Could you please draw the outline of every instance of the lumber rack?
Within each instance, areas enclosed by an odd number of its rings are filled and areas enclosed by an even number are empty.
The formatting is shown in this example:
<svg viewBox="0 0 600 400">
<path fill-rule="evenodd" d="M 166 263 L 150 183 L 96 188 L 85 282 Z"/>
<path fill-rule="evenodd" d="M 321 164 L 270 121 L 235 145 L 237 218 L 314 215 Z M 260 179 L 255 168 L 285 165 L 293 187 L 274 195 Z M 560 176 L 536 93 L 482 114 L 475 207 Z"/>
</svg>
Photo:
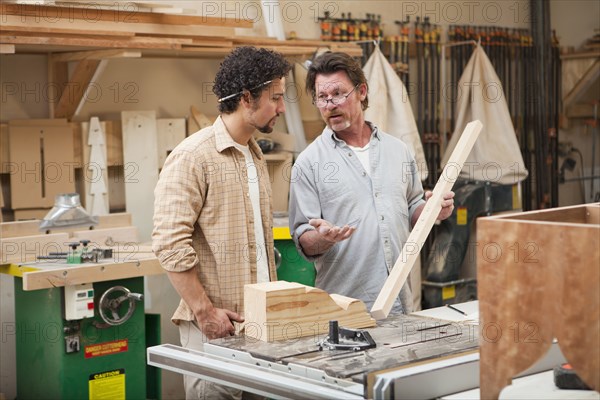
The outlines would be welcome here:
<svg viewBox="0 0 600 400">
<path fill-rule="evenodd" d="M 245 36 L 237 35 L 235 28 L 252 28 L 254 23 L 250 20 L 191 15 L 177 15 L 142 11 L 133 3 L 117 5 L 117 9 L 99 8 L 98 4 L 87 5 L 79 3 L 56 6 L 37 4 L 20 4 L 4 1 L 0 5 L 0 54 L 48 54 L 48 86 L 58 93 L 49 93 L 51 117 L 72 119 L 80 107 L 91 82 L 99 78 L 109 59 L 130 58 L 173 58 L 220 59 L 237 47 L 251 45 L 275 50 L 292 59 L 302 59 L 313 55 L 319 48 L 327 47 L 334 51 L 343 51 L 354 56 L 362 57 L 362 48 L 356 43 L 326 42 L 318 40 L 279 40 L 269 37 Z M 69 74 L 69 62 L 77 63 Z M 66 87 L 74 89 L 61 90 Z"/>
</svg>

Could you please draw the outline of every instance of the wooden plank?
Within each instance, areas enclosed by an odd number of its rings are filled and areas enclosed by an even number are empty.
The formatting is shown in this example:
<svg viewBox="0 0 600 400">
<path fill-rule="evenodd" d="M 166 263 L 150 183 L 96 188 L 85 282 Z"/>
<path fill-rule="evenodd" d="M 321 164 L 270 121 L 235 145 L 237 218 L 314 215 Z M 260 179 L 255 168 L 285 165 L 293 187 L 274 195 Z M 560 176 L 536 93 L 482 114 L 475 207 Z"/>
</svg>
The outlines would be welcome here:
<svg viewBox="0 0 600 400">
<path fill-rule="evenodd" d="M 49 115 L 55 116 L 56 107 L 69 81 L 68 62 L 57 62 L 52 60 L 52 56 L 50 54 L 48 65 L 48 87 L 49 92 L 48 97 Z"/>
<path fill-rule="evenodd" d="M 55 117 L 62 117 L 71 118 L 74 114 L 84 96 L 87 89 L 99 66 L 101 61 L 97 60 L 83 60 L 78 63 L 69 80 L 68 86 L 72 90 L 64 90 L 57 104 L 55 111 Z"/>
<path fill-rule="evenodd" d="M 276 212 L 288 212 L 288 207 L 290 187 L 290 179 L 288 175 L 290 173 L 293 162 L 293 153 L 286 153 L 280 152 L 278 153 L 272 153 L 265 155 L 272 191 L 272 209 Z"/>
<path fill-rule="evenodd" d="M 93 36 L 114 37 L 131 37 L 135 36 L 135 32 L 119 32 L 104 30 L 86 30 L 68 29 L 55 27 L 25 26 L 21 26 L 5 24 L 0 24 L 0 32 L 10 32 L 16 34 L 18 33 L 23 34 L 27 34 L 31 33 L 38 34 L 43 33 L 50 36 L 55 35 L 68 34 L 82 36 Z"/>
<path fill-rule="evenodd" d="M 186 44 L 186 46 L 197 46 L 208 47 L 233 48 L 233 42 L 219 38 L 214 39 L 199 37 L 201 38 L 193 38 L 191 44 Z"/>
<path fill-rule="evenodd" d="M 244 313 L 246 321 L 244 327 L 246 336 L 268 342 L 321 334 L 328 331 L 328 324 L 330 320 L 337 320 L 340 326 L 351 328 L 363 328 L 375 326 L 375 321 L 369 315 L 362 301 L 334 294 L 330 296 L 323 290 L 285 281 L 278 281 L 244 285 Z"/>
<path fill-rule="evenodd" d="M 567 109 L 579 99 L 590 87 L 600 76 L 600 60 L 598 60 L 592 64 L 583 75 L 577 82 L 567 95 L 563 97 L 563 109 Z"/>
<path fill-rule="evenodd" d="M 35 208 L 33 209 L 13 209 L 13 217 L 15 221 L 20 221 L 39 220 L 43 219 L 47 215 L 51 208 Z"/>
<path fill-rule="evenodd" d="M 600 211 L 600 203 L 593 203 L 582 207 L 581 204 L 557 208 L 549 208 L 541 210 L 530 211 L 526 213 L 520 212 L 514 213 L 502 214 L 496 217 L 506 220 L 518 220 L 530 224 L 538 224 L 542 222 L 551 223 L 559 222 L 564 226 L 572 226 L 578 224 L 598 224 L 598 218 Z"/>
<path fill-rule="evenodd" d="M 125 182 L 125 176 L 124 167 L 122 166 L 112 167 L 109 166 L 108 170 L 110 186 L 109 184 L 109 192 L 110 212 L 126 212 L 126 205 Z"/>
<path fill-rule="evenodd" d="M 46 255 L 50 252 L 62 252 L 67 250 L 69 241 L 68 234 L 64 233 L 54 233 L 56 234 L 26 236 L 20 237 L 4 238 L 0 239 L 0 264 L 9 264 L 7 263 L 19 264 L 34 261 L 36 261 L 37 256 Z"/>
<path fill-rule="evenodd" d="M 157 133 L 158 165 L 160 169 L 163 166 L 167 156 L 186 136 L 186 121 L 182 118 L 175 119 L 157 119 Z"/>
<path fill-rule="evenodd" d="M 122 111 L 123 148 L 125 167 L 125 177 L 126 211 L 132 214 L 133 223 L 139 230 L 141 240 L 146 241 L 150 240 L 153 224 L 153 202 L 148 200 L 148 196 L 153 192 L 158 180 L 157 135 L 155 111 Z"/>
<path fill-rule="evenodd" d="M 5 239 L 19 237 L 40 235 L 39 227 L 41 220 L 35 221 L 7 222 L 0 224 L 0 236 Z M 96 227 L 96 229 L 104 229 L 131 226 L 132 222 L 131 214 L 125 213 L 116 213 L 98 217 L 99 223 Z M 76 227 L 72 228 L 62 228 L 46 230 L 45 234 L 62 233 L 69 233 L 69 237 L 73 231 L 81 231 L 82 227 Z"/>
<path fill-rule="evenodd" d="M 110 21 L 103 21 L 101 25 L 92 21 L 80 20 L 75 20 L 68 18 L 58 18 L 51 20 L 44 18 L 26 17 L 10 15 L 3 15 L 2 20 L 3 24 L 21 27 L 30 27 L 34 30 L 40 28 L 54 28 L 59 27 L 63 29 L 84 31 L 86 30 L 93 31 L 97 29 L 102 31 L 117 32 L 126 32 L 154 34 L 171 34 L 189 36 L 218 36 L 229 37 L 233 35 L 235 31 L 233 27 L 197 25 L 173 25 L 142 23 L 136 23 L 134 24 Z"/>
<path fill-rule="evenodd" d="M 123 4 L 122 9 L 116 10 L 101 8 L 94 4 L 87 7 L 65 7 L 34 5 L 3 5 L 0 9 L 0 15 L 28 16 L 38 19 L 44 19 L 53 21 L 57 19 L 70 19 L 81 20 L 102 25 L 99 21 L 108 22 L 115 22 L 125 25 L 135 26 L 139 24 L 156 24 L 173 25 L 222 27 L 241 28 L 253 28 L 252 21 L 239 18 L 234 19 L 221 17 L 162 14 L 141 11 L 132 3 Z"/>
<path fill-rule="evenodd" d="M 577 59 L 584 58 L 599 58 L 600 56 L 600 51 L 591 51 L 589 52 L 580 52 L 576 53 L 564 54 L 560 56 L 561 60 Z"/>
<path fill-rule="evenodd" d="M 566 359 L 581 378 L 594 390 L 600 389 L 600 349 L 597 344 L 600 333 L 600 268 L 600 223 L 590 224 L 585 211 L 591 205 L 581 205 L 580 219 L 577 223 L 545 220 L 536 223 L 528 218 L 516 219 L 512 216 L 485 217 L 477 219 L 477 238 L 478 248 L 477 265 L 479 308 L 483 339 L 480 343 L 480 372 L 481 398 L 498 398 L 502 388 L 509 384 L 512 378 L 533 364 L 546 353 L 554 338 L 558 339 L 559 346 Z M 560 216 L 562 208 L 553 211 Z M 536 212 L 539 217 L 545 214 Z"/>
<path fill-rule="evenodd" d="M 12 169 L 10 163 L 9 138 L 9 129 L 7 124 L 0 124 L 0 173 L 9 173 Z"/>
<path fill-rule="evenodd" d="M 88 240 L 97 247 L 111 247 L 117 244 L 132 244 L 138 242 L 138 229 L 134 226 L 127 226 L 125 227 L 85 230 L 74 231 L 72 237 L 73 241 Z"/>
<path fill-rule="evenodd" d="M 190 108 L 190 116 L 188 119 L 188 128 L 187 132 L 188 136 L 204 128 L 212 125 L 213 123 L 207 116 L 199 111 L 193 104 Z"/>
<path fill-rule="evenodd" d="M 119 49 L 117 50 L 101 50 L 89 51 L 71 52 L 52 54 L 50 60 L 52 62 L 56 62 L 63 61 L 61 62 L 78 61 L 86 59 L 91 60 L 96 60 L 118 58 L 141 58 L 142 55 L 140 51 L 123 50 Z"/>
<path fill-rule="evenodd" d="M 105 135 L 107 156 L 107 166 L 123 166 L 122 138 L 121 129 L 121 121 L 105 120 L 107 121 L 100 121 L 101 128 Z M 75 156 L 78 167 L 84 165 L 82 153 L 83 149 L 82 144 L 83 131 L 87 131 L 89 128 L 88 122 L 82 122 L 80 123 L 70 123 L 74 131 L 74 140 L 78 140 L 80 142 L 75 144 Z"/>
<path fill-rule="evenodd" d="M 85 207 L 89 214 L 95 216 L 108 214 L 109 210 L 109 197 L 108 188 L 109 182 L 107 164 L 106 141 L 106 136 L 102 127 L 106 125 L 101 123 L 97 117 L 92 117 L 89 123 L 82 123 L 80 139 L 83 144 L 82 154 L 83 160 L 82 167 L 82 171 L 84 191 L 83 195 Z"/>
<path fill-rule="evenodd" d="M 596 203 L 595 205 L 586 206 L 585 222 L 588 224 L 600 225 L 600 203 Z"/>
<path fill-rule="evenodd" d="M 15 45 L 13 44 L 0 43 L 0 54 L 13 54 L 16 52 Z"/>
<path fill-rule="evenodd" d="M 82 129 L 82 124 L 77 122 L 71 122 L 70 125 L 73 132 L 73 146 L 74 144 L 73 150 L 74 156 L 75 168 L 84 168 L 83 153 L 83 149 L 82 136 L 83 138 Z M 81 199 L 82 203 L 85 207 L 85 201 L 84 196 L 81 196 L 82 200 Z"/>
<path fill-rule="evenodd" d="M 427 202 L 401 251 L 395 264 L 371 309 L 371 315 L 377 319 L 386 319 L 417 258 L 422 247 L 441 209 L 441 204 L 443 200 L 443 195 L 449 191 L 458 177 L 469 154 L 483 126 L 477 119 L 469 123 L 465 128 L 433 191 L 432 195 Z"/>
<path fill-rule="evenodd" d="M 118 48 L 133 49 L 142 49 L 146 48 L 153 49 L 180 49 L 182 44 L 192 44 L 192 40 L 182 39 L 154 38 L 126 38 L 122 39 L 98 38 L 87 38 L 75 36 L 58 37 L 10 35 L 1 34 L 0 39 L 1 43 L 44 45 L 72 46 Z"/>
<path fill-rule="evenodd" d="M 56 194 L 75 192 L 73 145 L 73 135 L 69 124 L 64 120 L 58 120 L 13 120 L 9 122 L 9 145 L 11 158 L 20 162 L 16 165 L 17 170 L 11 174 L 11 205 L 15 209 L 53 207 Z"/>
<path fill-rule="evenodd" d="M 124 165 L 123 158 L 123 148 L 122 127 L 120 121 L 105 121 L 105 129 L 107 144 L 107 165 L 110 166 Z"/>
<path fill-rule="evenodd" d="M 116 261 L 94 264 L 89 264 L 67 265 L 49 270 L 43 270 L 32 272 L 27 272 L 23 274 L 23 290 L 34 290 L 80 284 L 117 280 L 143 276 L 162 274 L 164 271 L 155 257 L 139 257 L 134 251 L 130 254 L 124 254 L 123 257 Z"/>
</svg>

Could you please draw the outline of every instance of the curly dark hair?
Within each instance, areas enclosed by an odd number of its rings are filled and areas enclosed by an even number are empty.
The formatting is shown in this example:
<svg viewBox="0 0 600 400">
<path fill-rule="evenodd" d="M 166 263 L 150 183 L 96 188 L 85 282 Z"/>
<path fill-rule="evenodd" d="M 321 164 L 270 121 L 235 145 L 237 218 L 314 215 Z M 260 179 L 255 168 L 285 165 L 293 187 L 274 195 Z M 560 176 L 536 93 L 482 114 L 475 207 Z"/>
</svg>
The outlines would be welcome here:
<svg viewBox="0 0 600 400">
<path fill-rule="evenodd" d="M 213 91 L 219 99 L 229 96 L 236 95 L 231 98 L 220 102 L 218 107 L 220 112 L 228 114 L 234 112 L 238 107 L 242 90 L 249 90 L 253 98 L 257 99 L 268 86 L 262 84 L 270 80 L 285 77 L 292 68 L 291 64 L 279 53 L 267 49 L 245 46 L 234 49 L 223 61 L 215 77 Z"/>
<path fill-rule="evenodd" d="M 333 52 L 329 51 L 320 55 L 313 61 L 308 70 L 305 89 L 307 93 L 314 99 L 316 95 L 315 84 L 316 78 L 318 74 L 323 74 L 328 75 L 340 71 L 345 71 L 354 86 L 365 83 L 368 92 L 368 84 L 363 71 L 358 61 L 346 53 L 340 52 Z M 363 111 L 368 108 L 368 94 L 361 103 Z"/>
</svg>

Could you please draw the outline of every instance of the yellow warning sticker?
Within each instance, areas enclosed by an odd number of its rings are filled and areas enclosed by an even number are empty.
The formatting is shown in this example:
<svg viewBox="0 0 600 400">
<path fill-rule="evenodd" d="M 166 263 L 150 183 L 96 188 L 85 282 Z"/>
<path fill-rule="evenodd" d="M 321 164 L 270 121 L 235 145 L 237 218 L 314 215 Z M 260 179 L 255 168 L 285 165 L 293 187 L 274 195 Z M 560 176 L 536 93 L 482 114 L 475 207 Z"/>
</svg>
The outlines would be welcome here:
<svg viewBox="0 0 600 400">
<path fill-rule="evenodd" d="M 442 288 L 442 300 L 445 300 L 453 298 L 456 296 L 455 289 L 455 285 L 449 285 L 451 286 L 446 286 Z"/>
<path fill-rule="evenodd" d="M 467 223 L 467 208 L 465 207 L 458 207 L 457 210 L 457 225 L 466 225 Z"/>
<path fill-rule="evenodd" d="M 89 377 L 89 399 L 92 400 L 125 399 L 125 369 L 119 369 L 115 370 L 92 374 Z"/>
</svg>

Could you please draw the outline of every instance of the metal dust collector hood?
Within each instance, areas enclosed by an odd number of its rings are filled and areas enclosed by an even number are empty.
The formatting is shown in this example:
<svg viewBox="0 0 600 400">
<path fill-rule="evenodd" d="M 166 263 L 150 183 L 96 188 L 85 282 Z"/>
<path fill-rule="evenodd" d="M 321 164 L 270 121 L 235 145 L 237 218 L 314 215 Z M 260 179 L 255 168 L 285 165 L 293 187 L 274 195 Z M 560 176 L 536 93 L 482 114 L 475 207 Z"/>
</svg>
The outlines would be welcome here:
<svg viewBox="0 0 600 400">
<path fill-rule="evenodd" d="M 96 217 L 90 216 L 82 206 L 80 201 L 80 197 L 78 193 L 68 193 L 64 194 L 60 194 L 55 197 L 55 202 L 54 206 L 44 218 L 40 224 L 39 230 L 45 230 L 57 228 L 79 226 L 94 226 L 98 224 L 98 220 Z"/>
</svg>

